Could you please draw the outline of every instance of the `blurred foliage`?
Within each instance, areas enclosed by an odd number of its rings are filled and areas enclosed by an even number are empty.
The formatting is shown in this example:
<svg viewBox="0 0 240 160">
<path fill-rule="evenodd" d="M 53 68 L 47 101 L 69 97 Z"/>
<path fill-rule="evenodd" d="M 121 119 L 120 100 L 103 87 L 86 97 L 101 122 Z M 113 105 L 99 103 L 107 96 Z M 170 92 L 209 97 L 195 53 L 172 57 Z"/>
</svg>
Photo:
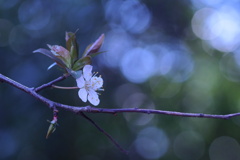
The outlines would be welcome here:
<svg viewBox="0 0 240 160">
<path fill-rule="evenodd" d="M 157 1 L 87 0 L 69 0 L 37 1 L 23 0 L 0 1 L 0 73 L 30 87 L 35 87 L 61 76 L 62 72 L 56 68 L 47 70 L 52 61 L 44 56 L 31 53 L 38 48 L 47 48 L 47 44 L 65 46 L 65 31 L 74 32 L 79 29 L 76 35 L 81 54 L 87 46 L 95 41 L 101 33 L 105 33 L 105 41 L 101 51 L 108 51 L 93 58 L 94 71 L 99 72 L 104 80 L 104 91 L 100 97 L 101 101 L 99 107 L 104 108 L 130 108 L 135 107 L 198 113 L 225 114 L 237 112 L 240 107 L 239 97 L 240 93 L 239 80 L 240 82 L 239 43 L 237 38 L 230 45 L 231 36 L 226 37 L 226 42 L 219 39 L 205 38 L 220 30 L 211 28 L 199 29 L 200 22 L 209 17 L 213 13 L 222 11 L 226 8 L 230 8 L 229 13 L 237 14 L 235 1 L 216 1 L 212 2 L 192 0 L 178 1 L 174 0 L 164 1 Z M 22 160 L 31 159 L 40 160 L 69 159 L 73 160 L 128 159 L 134 160 L 153 159 L 172 160 L 176 159 L 187 160 L 193 159 L 230 160 L 240 159 L 240 139 L 239 134 L 240 118 L 235 118 L 228 120 L 206 119 L 175 117 L 159 115 L 151 115 L 127 113 L 114 115 L 100 114 L 86 114 L 117 140 L 120 145 L 130 151 L 130 155 L 124 155 L 99 131 L 81 116 L 60 110 L 57 129 L 47 140 L 45 138 L 49 124 L 46 120 L 52 120 L 52 111 L 46 106 L 30 96 L 6 84 L 0 84 L 0 159 L 9 160 Z M 84 106 L 77 94 L 77 90 L 60 90 L 51 88 L 41 91 L 42 95 L 54 101 L 75 106 Z M 221 30 L 217 38 L 230 35 L 230 31 L 239 31 L 233 28 L 234 24 L 228 21 L 229 30 Z M 73 77 L 57 84 L 67 86 L 77 86 Z M 205 11 L 202 18 L 199 11 Z M 237 26 L 240 19 L 236 19 Z M 211 21 L 210 26 L 215 26 Z M 215 25 L 221 27 L 225 25 Z"/>
</svg>

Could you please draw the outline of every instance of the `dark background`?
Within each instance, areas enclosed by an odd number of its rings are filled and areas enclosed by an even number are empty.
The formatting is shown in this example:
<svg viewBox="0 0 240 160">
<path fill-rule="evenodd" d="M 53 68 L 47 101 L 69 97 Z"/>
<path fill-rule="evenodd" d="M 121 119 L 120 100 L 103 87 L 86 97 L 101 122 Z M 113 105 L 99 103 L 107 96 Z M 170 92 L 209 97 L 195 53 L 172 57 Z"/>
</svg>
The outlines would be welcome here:
<svg viewBox="0 0 240 160">
<path fill-rule="evenodd" d="M 240 2 L 232 0 L 228 1 L 186 0 L 181 1 L 173 0 L 147 0 L 143 1 L 131 0 L 53 0 L 49 1 L 11 0 L 7 1 L 1 0 L 0 5 L 0 73 L 5 75 L 29 87 L 36 87 L 62 75 L 61 71 L 56 68 L 46 70 L 52 61 L 48 58 L 40 54 L 31 53 L 38 48 L 47 48 L 46 44 L 65 46 L 65 31 L 74 32 L 79 29 L 76 35 L 82 52 L 87 45 L 95 41 L 101 33 L 105 33 L 105 41 L 101 50 L 107 52 L 94 58 L 93 62 L 94 70 L 100 73 L 104 80 L 104 87 L 105 91 L 101 93 L 99 108 L 132 108 L 136 107 L 185 112 L 220 114 L 239 112 L 240 106 L 239 96 L 240 92 L 240 54 L 239 50 L 240 38 Z M 59 126 L 56 131 L 48 140 L 44 139 L 49 125 L 46 120 L 52 120 L 52 111 L 46 106 L 29 95 L 13 87 L 3 83 L 0 87 L 0 159 L 7 160 L 67 160 L 83 160 L 120 159 L 139 160 L 143 159 L 182 160 L 233 160 L 240 159 L 240 119 L 236 117 L 229 120 L 190 118 L 130 113 L 113 115 L 105 114 L 86 114 L 91 118 L 113 137 L 124 148 L 130 151 L 129 155 L 122 154 L 108 139 L 86 120 L 80 116 L 61 110 L 59 114 Z M 70 105 L 81 106 L 87 105 L 80 100 L 76 90 L 47 89 L 39 93 L 54 101 Z M 68 86 L 77 86 L 74 78 L 70 78 L 57 85 Z"/>
</svg>

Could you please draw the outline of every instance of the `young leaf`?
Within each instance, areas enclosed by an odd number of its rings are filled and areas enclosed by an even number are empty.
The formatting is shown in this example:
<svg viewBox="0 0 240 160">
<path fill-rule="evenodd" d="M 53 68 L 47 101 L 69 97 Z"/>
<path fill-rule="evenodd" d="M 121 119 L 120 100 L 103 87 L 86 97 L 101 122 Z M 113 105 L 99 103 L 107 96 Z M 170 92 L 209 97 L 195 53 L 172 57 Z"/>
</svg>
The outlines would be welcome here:
<svg viewBox="0 0 240 160">
<path fill-rule="evenodd" d="M 33 53 L 34 53 L 38 52 L 51 58 L 52 59 L 56 58 L 55 57 L 52 53 L 52 52 L 46 49 L 40 48 L 38 49 L 33 51 Z"/>
<path fill-rule="evenodd" d="M 72 68 L 72 70 L 77 71 L 84 67 L 86 64 L 90 64 L 91 62 L 91 57 L 89 56 L 85 56 L 87 57 L 84 57 L 80 59 L 75 62 Z"/>
<path fill-rule="evenodd" d="M 101 52 L 97 52 L 90 55 L 91 59 L 92 58 L 99 54 L 104 53 L 107 51 L 103 51 Z"/>
<path fill-rule="evenodd" d="M 72 42 L 72 41 L 76 41 L 75 33 L 70 32 L 66 32 L 65 41 L 66 39 L 66 47 L 69 51 L 70 50 Z"/>
<path fill-rule="evenodd" d="M 51 50 L 52 54 L 56 57 L 62 60 L 64 63 L 68 68 L 71 68 L 72 65 L 71 60 L 70 52 L 65 48 L 61 46 L 57 45 L 47 45 Z"/>
<path fill-rule="evenodd" d="M 66 32 L 66 38 L 65 36 L 66 43 L 66 47 L 69 52 L 70 50 L 70 57 L 71 55 L 72 62 L 76 61 L 78 57 L 78 45 L 76 40 L 76 36 L 75 33 L 70 32 Z"/>
<path fill-rule="evenodd" d="M 54 56 L 52 52 L 46 49 L 41 48 L 39 49 L 38 49 L 34 51 L 33 52 L 33 53 L 37 53 L 37 52 L 49 57 L 50 58 L 56 62 L 60 67 L 65 68 L 66 68 L 66 66 L 62 60 Z"/>
<path fill-rule="evenodd" d="M 78 53 L 76 47 L 75 48 L 72 44 L 70 52 L 71 60 L 71 64 L 72 64 L 76 61 L 78 56 L 77 57 Z"/>
<path fill-rule="evenodd" d="M 102 35 L 92 44 L 88 46 L 84 52 L 82 57 L 84 57 L 88 55 L 90 55 L 94 53 L 98 52 L 98 51 L 102 45 L 102 44 L 104 40 L 104 36 L 105 38 L 104 34 L 100 34 Z"/>
</svg>

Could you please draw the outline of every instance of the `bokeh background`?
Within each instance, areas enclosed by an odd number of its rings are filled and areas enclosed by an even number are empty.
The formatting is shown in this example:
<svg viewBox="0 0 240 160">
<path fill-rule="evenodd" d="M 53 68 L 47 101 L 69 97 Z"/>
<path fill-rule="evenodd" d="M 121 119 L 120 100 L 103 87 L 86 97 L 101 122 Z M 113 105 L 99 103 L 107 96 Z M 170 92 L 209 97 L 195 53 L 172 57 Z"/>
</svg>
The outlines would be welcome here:
<svg viewBox="0 0 240 160">
<path fill-rule="evenodd" d="M 101 33 L 105 33 L 105 41 L 101 50 L 107 52 L 96 57 L 93 61 L 94 70 L 100 73 L 103 77 L 105 91 L 100 95 L 101 102 L 99 107 L 104 108 L 135 108 L 134 107 L 197 113 L 224 114 L 239 112 L 240 108 L 240 17 L 240 2 L 236 0 L 165 0 L 54 0 L 48 1 L 34 0 L 0 0 L 0 73 L 30 87 L 36 87 L 62 75 L 61 71 L 56 68 L 47 70 L 52 61 L 48 58 L 40 54 L 32 54 L 33 50 L 40 48 L 47 48 L 46 44 L 52 44 L 65 45 L 65 31 L 75 32 L 78 28 L 77 37 L 82 52 L 87 45 L 95 41 Z M 91 118 L 113 137 L 124 148 L 130 151 L 129 155 L 122 154 L 108 139 L 86 120 L 80 116 L 61 110 L 59 114 L 59 126 L 54 134 L 46 141 L 45 137 L 49 124 L 47 120 L 52 120 L 52 111 L 46 106 L 29 95 L 3 83 L 0 86 L 0 160 L 7 160 L 87 160 L 118 159 L 141 160 L 145 159 L 154 160 L 235 160 L 240 159 L 240 118 L 233 118 L 229 120 L 190 118 L 129 113 L 113 115 L 105 114 L 86 114 Z M 77 90 L 46 89 L 40 93 L 49 99 L 66 104 L 80 106 L 88 105 L 81 101 L 77 95 Z M 76 86 L 74 79 L 70 78 L 57 85 L 68 86 Z"/>
</svg>

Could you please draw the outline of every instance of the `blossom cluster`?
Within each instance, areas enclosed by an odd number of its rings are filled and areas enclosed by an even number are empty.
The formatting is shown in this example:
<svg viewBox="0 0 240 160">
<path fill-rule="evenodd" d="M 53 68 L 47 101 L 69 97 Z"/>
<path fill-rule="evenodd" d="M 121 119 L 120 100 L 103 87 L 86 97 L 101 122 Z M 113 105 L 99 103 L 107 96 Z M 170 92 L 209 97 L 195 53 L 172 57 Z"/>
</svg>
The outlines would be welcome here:
<svg viewBox="0 0 240 160">
<path fill-rule="evenodd" d="M 51 49 L 49 50 L 41 48 L 34 51 L 34 53 L 38 52 L 52 59 L 55 62 L 47 68 L 49 69 L 56 65 L 60 67 L 66 72 L 76 79 L 77 85 L 79 90 L 78 94 L 80 98 L 83 102 L 87 102 L 87 99 L 92 105 L 97 106 L 100 102 L 97 90 L 102 92 L 103 80 L 100 76 L 96 76 L 96 74 L 92 73 L 91 59 L 97 55 L 104 52 L 98 52 L 103 42 L 104 38 L 104 34 L 101 34 L 99 38 L 93 43 L 87 46 L 84 52 L 79 57 L 79 51 L 75 33 L 70 32 L 66 32 L 66 38 L 65 36 L 66 44 L 66 48 L 62 46 L 58 45 L 47 45 Z M 73 87 L 58 87 L 56 88 L 68 89 Z"/>
</svg>

